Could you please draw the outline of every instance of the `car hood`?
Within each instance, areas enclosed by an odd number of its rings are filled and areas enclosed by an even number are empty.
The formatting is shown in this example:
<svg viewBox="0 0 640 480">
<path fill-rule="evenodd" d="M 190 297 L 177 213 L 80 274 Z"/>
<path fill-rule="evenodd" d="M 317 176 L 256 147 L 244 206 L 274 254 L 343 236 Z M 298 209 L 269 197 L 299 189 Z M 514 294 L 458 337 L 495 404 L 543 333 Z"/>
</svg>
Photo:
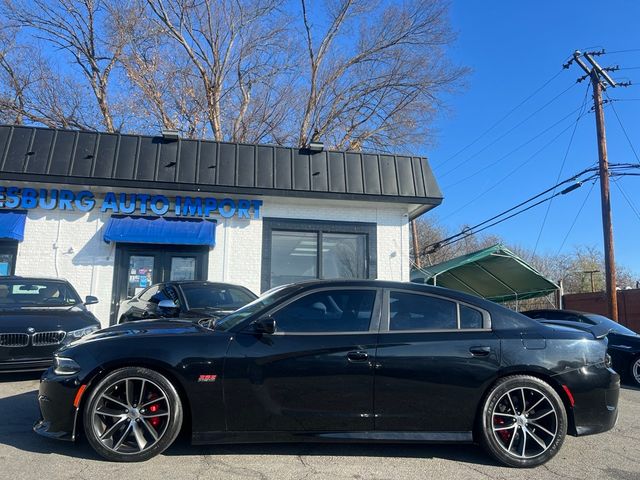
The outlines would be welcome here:
<svg viewBox="0 0 640 480">
<path fill-rule="evenodd" d="M 106 328 L 85 336 L 68 345 L 71 346 L 107 340 L 115 338 L 130 337 L 168 336 L 185 335 L 210 331 L 191 321 L 178 319 L 158 319 L 150 320 L 134 321 L 116 325 Z"/>
<path fill-rule="evenodd" d="M 38 307 L 26 307 L 19 309 L 0 309 L 0 329 L 3 333 L 20 332 L 26 332 L 28 328 L 32 328 L 36 331 L 43 331 L 62 330 L 69 331 L 100 324 L 91 313 L 84 309 L 77 306 L 69 307 L 61 307 L 46 308 Z"/>
</svg>

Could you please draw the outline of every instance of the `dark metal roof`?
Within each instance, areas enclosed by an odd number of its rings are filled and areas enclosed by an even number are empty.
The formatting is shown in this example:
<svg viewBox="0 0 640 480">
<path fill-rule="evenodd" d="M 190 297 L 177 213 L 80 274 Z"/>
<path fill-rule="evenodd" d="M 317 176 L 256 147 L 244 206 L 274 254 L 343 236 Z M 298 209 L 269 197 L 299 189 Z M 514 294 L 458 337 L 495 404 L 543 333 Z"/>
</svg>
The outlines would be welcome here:
<svg viewBox="0 0 640 480">
<path fill-rule="evenodd" d="M 157 136 L 143 136 L 7 125 L 0 128 L 0 179 L 7 180 L 118 187 L 147 188 L 261 195 L 280 195 L 319 198 L 399 202 L 417 205 L 410 215 L 416 216 L 440 204 L 442 196 L 427 160 L 420 157 L 352 152 L 323 151 L 314 153 L 295 148 L 183 139 L 173 140 Z"/>
</svg>

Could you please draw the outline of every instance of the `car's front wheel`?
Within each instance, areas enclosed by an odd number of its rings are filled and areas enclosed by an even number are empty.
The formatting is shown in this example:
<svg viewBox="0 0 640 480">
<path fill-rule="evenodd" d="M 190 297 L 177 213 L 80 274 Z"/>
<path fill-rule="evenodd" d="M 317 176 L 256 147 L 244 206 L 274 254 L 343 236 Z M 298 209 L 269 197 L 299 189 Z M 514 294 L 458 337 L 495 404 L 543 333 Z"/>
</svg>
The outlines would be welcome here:
<svg viewBox="0 0 640 480">
<path fill-rule="evenodd" d="M 639 387 L 640 387 L 640 357 L 638 357 L 632 362 L 630 370 L 631 376 L 630 374 L 630 379 L 634 386 Z"/>
<path fill-rule="evenodd" d="M 84 431 L 89 442 L 97 453 L 108 460 L 126 462 L 144 461 L 162 452 L 173 443 L 181 428 L 183 413 L 180 397 L 171 382 L 158 372 L 146 368 L 134 367 L 126 367 L 114 371 L 101 380 L 92 391 L 84 409 Z"/>
<path fill-rule="evenodd" d="M 562 400 L 552 387 L 537 377 L 518 375 L 500 379 L 489 392 L 483 406 L 480 432 L 482 444 L 497 460 L 506 465 L 514 467 L 535 467 L 548 461 L 558 452 L 565 438 L 567 429 L 567 416 Z"/>
</svg>

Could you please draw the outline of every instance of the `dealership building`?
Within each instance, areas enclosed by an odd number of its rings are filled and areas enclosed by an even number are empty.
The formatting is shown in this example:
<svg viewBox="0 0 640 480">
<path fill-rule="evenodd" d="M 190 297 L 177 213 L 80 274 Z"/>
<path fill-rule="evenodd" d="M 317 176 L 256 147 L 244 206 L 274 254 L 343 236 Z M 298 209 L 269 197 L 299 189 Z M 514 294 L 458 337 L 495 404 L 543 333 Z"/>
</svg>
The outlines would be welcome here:
<svg viewBox="0 0 640 480">
<path fill-rule="evenodd" d="M 385 154 L 327 151 L 320 145 L 312 149 L 182 139 L 168 133 L 162 136 L 142 136 L 17 126 L 0 126 L 0 275 L 67 278 L 82 296 L 96 295 L 101 302 L 89 307 L 105 326 L 115 322 L 119 303 L 156 282 L 193 279 L 240 284 L 258 293 L 279 285 L 312 278 L 372 278 L 406 281 L 410 278 L 409 243 L 409 221 L 441 203 L 442 197 L 426 158 Z"/>
</svg>

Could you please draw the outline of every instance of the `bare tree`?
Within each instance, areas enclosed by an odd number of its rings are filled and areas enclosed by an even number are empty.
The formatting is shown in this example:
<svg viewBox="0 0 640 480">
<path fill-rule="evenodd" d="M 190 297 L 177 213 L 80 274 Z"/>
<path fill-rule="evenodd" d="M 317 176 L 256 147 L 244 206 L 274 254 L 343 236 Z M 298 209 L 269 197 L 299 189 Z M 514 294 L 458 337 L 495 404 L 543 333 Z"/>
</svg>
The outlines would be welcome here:
<svg viewBox="0 0 640 480">
<path fill-rule="evenodd" d="M 68 53 L 74 64 L 85 78 L 97 103 L 100 114 L 100 122 L 105 130 L 112 133 L 121 127 L 114 120 L 113 108 L 110 99 L 110 77 L 127 39 L 116 35 L 110 35 L 111 30 L 108 25 L 110 17 L 109 8 L 126 8 L 113 2 L 106 3 L 100 0 L 59 0 L 55 1 L 39 0 L 4 0 L 5 13 L 9 19 L 17 25 L 32 30 L 35 37 L 44 40 L 50 45 Z"/>
<path fill-rule="evenodd" d="M 322 11 L 311 14 L 306 0 L 300 0 L 308 62 L 306 102 L 299 122 L 298 145 L 303 148 L 310 140 L 327 139 L 330 144 L 338 148 L 359 150 L 366 147 L 381 151 L 391 146 L 413 144 L 425 140 L 427 133 L 425 128 L 440 105 L 439 94 L 457 85 L 465 73 L 465 69 L 452 66 L 445 60 L 443 48 L 454 39 L 446 18 L 447 4 L 440 0 L 418 0 L 399 3 L 382 3 L 363 0 L 337 0 L 327 4 L 325 15 L 328 27 L 321 33 L 311 18 L 322 18 Z"/>
<path fill-rule="evenodd" d="M 257 86 L 261 85 L 273 92 L 278 88 L 279 74 L 283 67 L 278 60 L 282 51 L 284 27 L 277 15 L 277 0 L 227 0 L 194 2 L 190 0 L 146 0 L 152 15 L 186 54 L 200 79 L 205 103 L 204 107 L 213 137 L 218 140 L 249 141 L 264 136 L 249 128 L 251 116 L 262 120 L 260 127 L 274 128 L 281 106 L 280 98 L 266 95 L 261 91 L 259 96 L 254 95 Z"/>
</svg>

